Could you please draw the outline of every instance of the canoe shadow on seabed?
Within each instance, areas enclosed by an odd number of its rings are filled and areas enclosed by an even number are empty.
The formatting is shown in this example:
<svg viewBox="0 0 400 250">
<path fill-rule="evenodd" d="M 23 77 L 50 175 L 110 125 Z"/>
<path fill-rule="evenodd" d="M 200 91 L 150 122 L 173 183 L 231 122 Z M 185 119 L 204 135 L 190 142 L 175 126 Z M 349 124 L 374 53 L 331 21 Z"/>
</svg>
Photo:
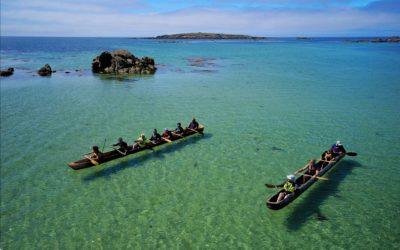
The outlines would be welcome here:
<svg viewBox="0 0 400 250">
<path fill-rule="evenodd" d="M 330 219 L 325 216 L 321 212 L 319 207 L 327 198 L 337 194 L 340 183 L 344 180 L 347 175 L 351 174 L 353 168 L 357 167 L 361 167 L 362 165 L 356 161 L 352 160 L 343 160 L 340 164 L 333 168 L 328 174 L 324 176 L 330 179 L 325 181 L 323 180 L 319 181 L 313 185 L 315 187 L 311 187 L 308 193 L 306 191 L 303 195 L 307 196 L 295 207 L 293 212 L 288 216 L 286 225 L 287 223 L 288 230 L 299 230 L 303 224 L 310 220 L 315 219 L 322 221 Z"/>
<path fill-rule="evenodd" d="M 104 168 L 100 170 L 90 174 L 82 178 L 84 182 L 89 182 L 97 179 L 98 178 L 110 178 L 111 175 L 116 174 L 121 171 L 128 168 L 137 168 L 142 166 L 146 161 L 151 160 L 160 160 L 164 158 L 167 153 L 176 152 L 182 149 L 186 146 L 192 144 L 198 143 L 198 141 L 211 138 L 212 134 L 208 133 L 204 133 L 204 135 L 197 135 L 189 137 L 179 141 L 175 141 L 171 143 L 162 145 L 151 150 L 147 150 L 142 152 L 137 153 L 137 155 L 133 155 L 127 156 L 128 160 L 122 160 L 122 162 L 116 163 L 117 161 L 121 161 L 121 159 L 114 161 L 115 165 L 112 165 L 112 162 L 108 163 Z"/>
</svg>

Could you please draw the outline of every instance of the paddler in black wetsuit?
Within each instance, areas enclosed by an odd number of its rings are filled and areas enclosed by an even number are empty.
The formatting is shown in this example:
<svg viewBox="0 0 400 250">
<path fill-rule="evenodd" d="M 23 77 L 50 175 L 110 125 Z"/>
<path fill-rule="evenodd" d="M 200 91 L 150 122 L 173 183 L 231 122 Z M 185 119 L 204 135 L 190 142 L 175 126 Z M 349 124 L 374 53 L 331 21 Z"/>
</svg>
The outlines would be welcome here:
<svg viewBox="0 0 400 250">
<path fill-rule="evenodd" d="M 162 139 L 160 134 L 157 131 L 157 129 L 155 129 L 154 128 L 153 133 L 150 139 L 153 144 L 157 144 L 157 143 L 161 142 Z"/>
<path fill-rule="evenodd" d="M 121 137 L 117 140 L 119 141 L 115 144 L 112 144 L 113 147 L 120 146 L 118 147 L 120 148 L 116 149 L 119 153 L 126 155 L 126 154 L 128 150 L 128 145 Z"/>
</svg>

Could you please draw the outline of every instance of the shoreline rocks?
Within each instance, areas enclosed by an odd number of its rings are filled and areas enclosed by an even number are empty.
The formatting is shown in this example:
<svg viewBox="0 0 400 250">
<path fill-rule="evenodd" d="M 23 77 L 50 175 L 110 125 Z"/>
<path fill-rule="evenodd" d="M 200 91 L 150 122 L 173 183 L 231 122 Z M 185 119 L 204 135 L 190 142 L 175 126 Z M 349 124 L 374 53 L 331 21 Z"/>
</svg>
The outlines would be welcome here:
<svg viewBox="0 0 400 250">
<path fill-rule="evenodd" d="M 144 57 L 140 59 L 135 57 L 133 54 L 126 50 L 116 50 L 112 52 L 103 51 L 100 55 L 93 59 L 92 64 L 92 73 L 109 74 L 154 74 L 157 69 L 155 65 L 154 59 L 149 57 Z"/>
<path fill-rule="evenodd" d="M 14 71 L 14 68 L 8 68 L 7 70 L 1 71 L 0 72 L 0 76 L 3 77 L 7 77 L 13 75 Z"/>
<path fill-rule="evenodd" d="M 343 42 L 354 43 L 399 43 L 400 41 L 400 37 L 387 37 L 383 38 L 371 39 L 366 39 L 350 40 L 346 40 Z"/>
<path fill-rule="evenodd" d="M 52 74 L 52 70 L 49 64 L 45 64 L 44 66 L 39 69 L 37 73 L 41 76 L 50 76 Z"/>
</svg>

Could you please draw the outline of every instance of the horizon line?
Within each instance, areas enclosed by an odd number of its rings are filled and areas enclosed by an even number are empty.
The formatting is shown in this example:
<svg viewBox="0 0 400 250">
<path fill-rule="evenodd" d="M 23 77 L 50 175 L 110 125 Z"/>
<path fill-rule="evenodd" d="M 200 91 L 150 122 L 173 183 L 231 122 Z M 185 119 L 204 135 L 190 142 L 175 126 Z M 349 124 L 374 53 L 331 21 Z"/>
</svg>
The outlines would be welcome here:
<svg viewBox="0 0 400 250">
<path fill-rule="evenodd" d="M 1 38 L 5 37 L 38 38 L 111 38 L 134 39 L 149 39 L 172 40 L 254 40 L 250 38 L 248 39 L 216 39 L 210 38 L 211 39 L 192 38 L 194 39 L 188 38 L 157 38 L 157 36 L 161 36 L 163 35 L 151 36 L 55 36 L 51 35 L 47 36 L 39 35 L 41 36 L 29 35 L 0 35 Z M 291 36 L 253 36 L 255 37 L 267 39 L 270 38 L 363 38 L 361 37 L 370 38 L 377 38 L 400 37 L 400 35 L 353 35 L 346 36 L 324 35 L 318 36 L 296 35 Z M 226 33 L 212 33 L 215 34 L 228 34 Z M 185 34 L 183 33 L 177 33 L 180 34 Z M 192 33 L 197 33 L 196 31 Z M 251 34 L 247 36 L 252 36 Z M 258 39 L 253 39 L 256 40 Z"/>
</svg>

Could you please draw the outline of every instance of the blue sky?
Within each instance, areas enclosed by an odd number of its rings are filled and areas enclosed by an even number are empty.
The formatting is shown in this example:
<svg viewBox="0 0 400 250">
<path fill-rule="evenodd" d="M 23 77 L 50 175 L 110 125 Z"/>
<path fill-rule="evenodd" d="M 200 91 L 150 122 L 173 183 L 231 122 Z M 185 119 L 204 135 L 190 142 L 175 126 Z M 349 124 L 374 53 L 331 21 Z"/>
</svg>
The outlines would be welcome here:
<svg viewBox="0 0 400 250">
<path fill-rule="evenodd" d="M 143 37 L 186 32 L 213 32 L 269 36 L 377 36 L 400 35 L 400 0 L 251 0 L 163 0 L 41 0 L 1 0 L 1 36 L 86 36 L 109 37 Z"/>
</svg>

